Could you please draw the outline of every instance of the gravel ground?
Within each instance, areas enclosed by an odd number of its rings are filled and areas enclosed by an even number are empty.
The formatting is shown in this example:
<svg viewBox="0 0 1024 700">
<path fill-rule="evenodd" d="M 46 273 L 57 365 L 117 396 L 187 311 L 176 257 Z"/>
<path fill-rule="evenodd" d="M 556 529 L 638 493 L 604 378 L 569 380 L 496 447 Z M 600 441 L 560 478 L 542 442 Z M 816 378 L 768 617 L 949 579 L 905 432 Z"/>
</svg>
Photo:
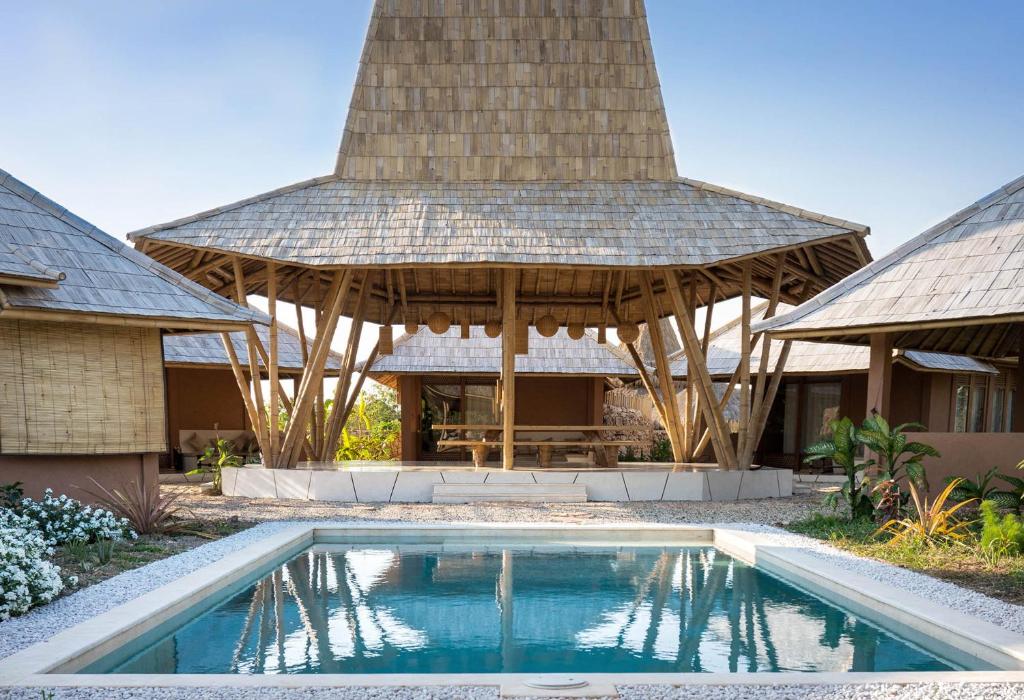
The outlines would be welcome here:
<svg viewBox="0 0 1024 700">
<path fill-rule="evenodd" d="M 769 533 L 780 545 L 805 547 L 821 557 L 823 566 L 853 570 L 936 600 L 956 600 L 958 609 L 1024 634 L 1024 607 L 1004 603 L 942 581 L 843 552 L 814 540 L 769 526 L 803 517 L 819 508 L 820 494 L 742 503 L 505 504 L 499 505 L 417 505 L 313 504 L 303 501 L 280 502 L 201 497 L 193 486 L 171 487 L 183 491 L 182 504 L 203 518 L 230 518 L 264 522 L 246 531 L 123 574 L 73 594 L 24 616 L 0 624 L 0 658 L 166 583 L 275 532 L 297 520 L 364 522 L 373 521 L 577 522 L 730 523 L 735 527 Z M 925 683 L 912 685 L 880 684 L 865 686 L 619 686 L 621 696 L 630 700 L 699 698 L 703 700 L 739 700 L 767 698 L 791 700 L 943 699 L 1020 700 L 1024 697 L 1024 685 Z M 494 687 L 429 688 L 267 689 L 218 688 L 204 689 L 133 688 L 50 689 L 58 698 L 195 698 L 311 700 L 322 698 L 366 698 L 397 699 L 458 698 L 467 700 L 498 698 Z M 39 688 L 0 691 L 0 700 L 44 697 Z"/>
<path fill-rule="evenodd" d="M 202 519 L 226 519 L 234 516 L 246 521 L 309 520 L 371 520 L 512 522 L 527 521 L 560 522 L 632 522 L 677 523 L 742 522 L 765 524 L 786 523 L 806 517 L 820 510 L 823 495 L 812 491 L 790 498 L 727 502 L 599 502 L 568 504 L 466 504 L 446 505 L 424 504 L 370 504 L 314 502 L 302 500 L 276 500 L 233 497 L 204 497 L 194 485 L 166 485 L 162 487 L 167 493 L 181 493 L 179 503 Z"/>
</svg>

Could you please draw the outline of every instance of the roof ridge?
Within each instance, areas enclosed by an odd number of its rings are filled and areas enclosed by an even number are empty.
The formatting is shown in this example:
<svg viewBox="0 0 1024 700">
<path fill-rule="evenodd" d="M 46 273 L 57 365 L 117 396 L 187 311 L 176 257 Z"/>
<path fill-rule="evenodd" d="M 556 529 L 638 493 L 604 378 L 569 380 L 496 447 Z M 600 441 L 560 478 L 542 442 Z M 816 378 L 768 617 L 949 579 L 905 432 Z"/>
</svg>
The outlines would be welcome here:
<svg viewBox="0 0 1024 700">
<path fill-rule="evenodd" d="M 730 196 L 774 209 L 799 217 L 848 230 L 865 235 L 870 235 L 870 227 L 865 225 L 816 212 L 755 195 L 717 185 L 703 181 L 681 176 L 676 179 L 697 189 Z"/>
<path fill-rule="evenodd" d="M 259 311 L 241 306 L 215 294 L 206 288 L 192 281 L 121 242 L 81 217 L 71 212 L 12 174 L 0 168 L 0 183 L 9 188 L 14 184 L 13 190 L 32 204 L 42 209 L 103 246 L 187 292 L 193 296 L 226 312 L 237 314 L 244 320 L 255 322 L 266 323 L 268 317 Z"/>
<path fill-rule="evenodd" d="M 0 245 L 3 245 L 5 250 L 28 266 L 37 271 L 42 277 L 58 282 L 67 278 L 64 272 L 51 267 L 27 255 L 21 250 L 1 240 Z"/>
<path fill-rule="evenodd" d="M 865 280 L 875 276 L 896 263 L 912 252 L 923 247 L 939 236 L 1003 199 L 1024 188 L 1024 174 L 986 195 L 908 240 L 884 256 L 874 261 L 785 314 L 758 323 L 756 330 L 761 331 L 774 329 L 794 322 L 827 304 Z"/>
</svg>

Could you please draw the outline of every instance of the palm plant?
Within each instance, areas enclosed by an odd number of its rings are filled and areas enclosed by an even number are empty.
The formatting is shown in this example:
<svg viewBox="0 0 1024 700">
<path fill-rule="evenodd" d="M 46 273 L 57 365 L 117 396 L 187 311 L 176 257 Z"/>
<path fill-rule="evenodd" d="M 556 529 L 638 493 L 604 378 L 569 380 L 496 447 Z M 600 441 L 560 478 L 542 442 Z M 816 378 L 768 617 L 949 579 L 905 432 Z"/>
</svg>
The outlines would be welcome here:
<svg viewBox="0 0 1024 700">
<path fill-rule="evenodd" d="M 949 483 L 934 501 L 929 502 L 927 496 L 922 497 L 913 480 L 907 483 L 915 508 L 915 514 L 901 519 L 890 519 L 875 532 L 876 536 L 885 533 L 893 535 L 890 543 L 895 544 L 908 541 L 932 546 L 948 542 L 961 542 L 967 538 L 972 521 L 954 517 L 959 510 L 973 501 L 962 501 L 946 509 L 946 503 L 954 489 L 959 485 L 959 478 Z"/>
<path fill-rule="evenodd" d="M 872 515 L 873 505 L 870 498 L 856 479 L 860 466 L 857 462 L 857 452 L 860 445 L 859 432 L 853 421 L 846 417 L 841 419 L 830 421 L 829 426 L 831 434 L 830 438 L 811 445 L 806 448 L 804 462 L 811 462 L 821 459 L 827 459 L 844 470 L 847 480 L 840 492 L 850 508 L 851 518 Z M 834 507 L 838 504 L 838 494 L 832 493 L 825 502 Z"/>
<path fill-rule="evenodd" d="M 928 485 L 922 461 L 926 456 L 937 457 L 941 455 L 932 446 L 919 442 L 910 442 L 905 431 L 910 428 L 924 429 L 923 424 L 910 422 L 891 427 L 881 415 L 873 414 L 865 420 L 858 434 L 858 440 L 878 458 L 870 459 L 865 465 L 877 468 L 883 481 L 890 480 L 898 484 L 905 478 L 909 483 L 927 491 Z"/>
<path fill-rule="evenodd" d="M 998 467 L 993 467 L 975 480 L 969 478 L 947 477 L 943 482 L 947 484 L 955 480 L 959 483 L 951 493 L 951 499 L 955 501 L 976 500 L 980 502 L 989 499 L 990 495 L 997 490 L 992 483 L 997 474 Z"/>
</svg>

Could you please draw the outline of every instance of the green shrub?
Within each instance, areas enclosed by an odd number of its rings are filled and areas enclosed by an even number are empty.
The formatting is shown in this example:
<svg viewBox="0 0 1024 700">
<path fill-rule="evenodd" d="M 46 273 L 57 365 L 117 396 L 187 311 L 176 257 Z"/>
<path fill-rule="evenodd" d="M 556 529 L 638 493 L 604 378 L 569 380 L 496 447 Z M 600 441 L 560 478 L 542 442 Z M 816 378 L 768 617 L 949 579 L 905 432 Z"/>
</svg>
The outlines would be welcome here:
<svg viewBox="0 0 1024 700">
<path fill-rule="evenodd" d="M 980 545 L 985 552 L 997 558 L 1001 555 L 1008 555 L 1015 556 L 1024 553 L 1024 523 L 1019 516 L 1011 513 L 1002 514 L 994 501 L 984 501 L 981 506 L 983 526 Z"/>
</svg>

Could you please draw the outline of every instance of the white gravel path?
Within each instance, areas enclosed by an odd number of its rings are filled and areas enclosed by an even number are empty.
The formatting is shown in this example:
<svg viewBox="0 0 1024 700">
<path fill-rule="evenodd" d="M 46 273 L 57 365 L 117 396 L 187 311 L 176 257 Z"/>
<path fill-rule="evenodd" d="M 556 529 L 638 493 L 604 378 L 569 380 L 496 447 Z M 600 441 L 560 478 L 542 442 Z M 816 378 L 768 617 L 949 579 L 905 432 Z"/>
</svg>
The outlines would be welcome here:
<svg viewBox="0 0 1024 700">
<path fill-rule="evenodd" d="M 327 513 L 349 516 L 330 523 L 341 527 L 375 521 L 547 522 L 564 525 L 568 521 L 596 524 L 603 522 L 713 522 L 709 517 L 735 515 L 737 510 L 759 522 L 730 523 L 729 527 L 761 532 L 782 546 L 806 548 L 822 559 L 822 566 L 850 570 L 936 600 L 957 600 L 957 609 L 1024 634 L 1024 609 L 917 573 L 852 555 L 820 542 L 764 524 L 783 521 L 802 516 L 807 505 L 800 499 L 747 503 L 743 507 L 719 508 L 717 504 L 690 504 L 668 507 L 664 504 L 622 504 L 598 511 L 584 506 L 537 507 L 516 505 L 447 507 L 399 506 L 374 507 L 354 505 L 311 513 L 306 509 L 307 518 L 322 526 Z M 19 617 L 0 624 L 0 658 L 162 585 L 295 523 L 291 521 L 266 522 L 232 536 L 119 575 Z M 620 686 L 621 696 L 630 700 L 699 698 L 703 700 L 736 700 L 755 698 L 804 700 L 929 699 L 1024 700 L 1024 687 L 1005 684 L 927 684 L 910 685 L 832 686 Z M 496 688 L 460 688 L 288 689 L 183 689 L 135 688 L 51 689 L 57 698 L 253 698 L 257 699 L 382 698 L 466 698 L 497 698 Z M 9 692 L 9 699 L 42 698 L 39 689 L 17 689 Z M 5 691 L 0 690 L 0 700 L 6 700 Z M 724 517 L 715 519 L 724 526 Z"/>
</svg>

